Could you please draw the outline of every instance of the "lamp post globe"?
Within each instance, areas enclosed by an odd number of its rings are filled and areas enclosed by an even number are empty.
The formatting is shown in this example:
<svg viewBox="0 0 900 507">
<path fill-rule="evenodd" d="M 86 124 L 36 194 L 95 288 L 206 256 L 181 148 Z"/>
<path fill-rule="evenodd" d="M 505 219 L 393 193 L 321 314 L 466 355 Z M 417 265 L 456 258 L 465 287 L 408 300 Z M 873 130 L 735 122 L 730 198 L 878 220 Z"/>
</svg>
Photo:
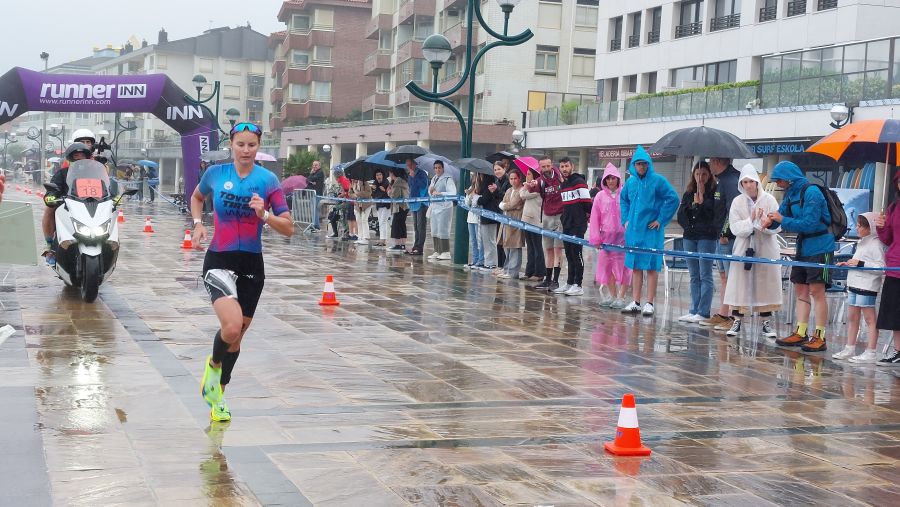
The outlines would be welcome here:
<svg viewBox="0 0 900 507">
<path fill-rule="evenodd" d="M 201 74 L 196 74 L 192 79 L 192 83 L 198 93 L 198 97 L 203 88 L 207 83 L 206 78 Z"/>
<path fill-rule="evenodd" d="M 423 56 L 431 65 L 435 69 L 439 69 L 450 57 L 452 53 L 452 47 L 448 39 L 444 36 L 440 34 L 433 34 L 426 38 L 422 46 Z"/>
<path fill-rule="evenodd" d="M 329 154 L 331 151 L 331 146 L 327 144 L 323 145 L 322 149 L 325 154 Z"/>
<path fill-rule="evenodd" d="M 507 13 L 511 13 L 514 8 L 516 7 L 520 0 L 497 0 L 497 2 L 501 8 L 502 12 Z"/>
<path fill-rule="evenodd" d="M 512 134 L 512 138 L 513 142 L 517 144 L 521 144 L 525 137 L 525 134 L 521 130 L 515 129 Z"/>
<path fill-rule="evenodd" d="M 226 111 L 225 115 L 231 126 L 233 127 L 236 122 L 240 116 L 240 111 L 235 108 L 230 108 Z"/>
<path fill-rule="evenodd" d="M 849 109 L 846 105 L 842 104 L 835 104 L 830 111 L 830 115 L 833 120 L 837 123 L 841 123 L 847 120 L 849 116 Z"/>
</svg>

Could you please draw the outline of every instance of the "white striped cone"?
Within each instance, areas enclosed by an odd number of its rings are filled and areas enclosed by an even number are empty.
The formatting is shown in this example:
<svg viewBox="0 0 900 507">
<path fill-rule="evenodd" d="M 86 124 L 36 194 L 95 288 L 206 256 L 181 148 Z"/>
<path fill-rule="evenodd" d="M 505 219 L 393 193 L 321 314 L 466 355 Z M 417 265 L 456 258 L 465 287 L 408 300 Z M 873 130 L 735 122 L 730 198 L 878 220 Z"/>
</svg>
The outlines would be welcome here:
<svg viewBox="0 0 900 507">
<path fill-rule="evenodd" d="M 617 425 L 616 435 L 614 442 L 607 442 L 603 445 L 607 451 L 615 455 L 624 456 L 645 456 L 651 453 L 650 449 L 642 445 L 641 440 L 635 402 L 633 394 L 629 393 L 624 395 Z"/>
<path fill-rule="evenodd" d="M 341 304 L 337 300 L 332 275 L 327 275 L 324 287 L 323 292 L 322 298 L 319 303 L 320 306 L 337 306 Z"/>
</svg>

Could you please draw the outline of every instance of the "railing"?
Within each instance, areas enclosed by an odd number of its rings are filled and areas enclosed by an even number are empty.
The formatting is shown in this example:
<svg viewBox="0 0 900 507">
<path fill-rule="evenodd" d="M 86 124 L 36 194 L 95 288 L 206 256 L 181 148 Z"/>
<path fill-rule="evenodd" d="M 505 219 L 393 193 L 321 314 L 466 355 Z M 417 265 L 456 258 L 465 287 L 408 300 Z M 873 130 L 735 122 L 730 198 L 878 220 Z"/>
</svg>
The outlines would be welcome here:
<svg viewBox="0 0 900 507">
<path fill-rule="evenodd" d="M 628 46 L 629 48 L 638 47 L 640 43 L 640 36 L 638 35 L 630 35 L 628 38 Z"/>
<path fill-rule="evenodd" d="M 833 9 L 837 7 L 838 1 L 836 0 L 818 0 L 817 10 L 820 11 L 824 10 Z"/>
<path fill-rule="evenodd" d="M 676 26 L 675 38 L 689 37 L 688 36 L 698 35 L 702 33 L 702 22 L 693 22 L 695 23 L 690 23 Z"/>
<path fill-rule="evenodd" d="M 744 110 L 747 103 L 757 98 L 759 88 L 756 84 L 737 88 L 733 88 L 714 90 L 706 90 L 688 93 L 650 97 L 641 99 L 634 99 L 625 101 L 623 120 L 635 120 L 644 119 L 738 111 Z"/>
<path fill-rule="evenodd" d="M 455 116 L 433 115 L 434 116 L 397 117 L 385 119 L 356 121 L 352 122 L 324 123 L 312 125 L 307 125 L 299 127 L 286 127 L 283 132 L 308 130 L 313 129 L 347 128 L 373 126 L 380 126 L 390 124 L 398 124 L 419 123 L 425 121 L 457 124 L 458 122 Z M 485 125 L 512 125 L 511 120 L 480 119 L 476 119 L 474 123 Z"/>
<path fill-rule="evenodd" d="M 649 33 L 648 31 L 647 43 L 649 44 L 658 43 L 660 40 L 660 31 L 650 31 Z"/>
<path fill-rule="evenodd" d="M 806 0 L 796 0 L 787 3 L 787 16 L 790 17 L 805 14 L 806 12 L 807 4 Z"/>
<path fill-rule="evenodd" d="M 738 27 L 740 26 L 740 19 L 741 15 L 738 13 L 711 19 L 710 31 L 714 31 Z"/>
<path fill-rule="evenodd" d="M 760 8 L 759 17 L 759 22 L 764 22 L 768 21 L 775 20 L 777 16 L 777 5 L 765 7 Z"/>
<path fill-rule="evenodd" d="M 529 118 L 529 127 L 549 127 L 565 125 L 605 123 L 616 122 L 618 115 L 619 103 L 618 101 L 585 104 L 573 109 L 551 108 L 532 112 Z"/>
<path fill-rule="evenodd" d="M 619 51 L 621 48 L 621 39 L 614 39 L 610 41 L 610 51 Z"/>
</svg>

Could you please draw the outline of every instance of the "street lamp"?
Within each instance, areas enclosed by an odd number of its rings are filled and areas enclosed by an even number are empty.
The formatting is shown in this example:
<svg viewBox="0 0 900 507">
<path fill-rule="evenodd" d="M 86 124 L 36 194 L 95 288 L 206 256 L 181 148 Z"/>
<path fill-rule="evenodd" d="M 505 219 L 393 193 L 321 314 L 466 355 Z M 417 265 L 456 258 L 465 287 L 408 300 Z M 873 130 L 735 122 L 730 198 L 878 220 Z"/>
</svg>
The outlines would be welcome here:
<svg viewBox="0 0 900 507">
<path fill-rule="evenodd" d="M 326 144 L 322 146 L 322 150 L 328 158 L 327 164 L 327 168 L 331 166 L 331 157 L 330 152 L 331 154 L 332 149 L 331 145 L 327 144 Z"/>
<path fill-rule="evenodd" d="M 438 88 L 438 74 L 440 69 L 452 55 L 452 47 L 448 39 L 444 36 L 440 34 L 432 34 L 425 39 L 422 46 L 423 56 L 430 64 L 433 70 L 432 93 L 436 93 Z"/>
<path fill-rule="evenodd" d="M 240 116 L 240 111 L 235 108 L 229 108 L 225 113 L 226 117 L 230 124 L 232 128 L 233 128 L 237 120 Z"/>
<path fill-rule="evenodd" d="M 18 142 L 17 135 L 15 132 L 7 132 L 4 138 L 4 143 L 2 153 L 2 158 L 3 168 L 5 169 L 7 165 L 7 159 L 6 161 L 7 153 L 7 148 L 9 144 L 16 143 Z"/>
<path fill-rule="evenodd" d="M 228 137 L 228 133 L 221 129 L 218 119 L 218 113 L 220 109 L 220 81 L 214 81 L 213 89 L 209 97 L 205 99 L 201 99 L 201 93 L 203 89 L 208 82 L 206 78 L 201 74 L 197 74 L 192 79 L 192 83 L 197 93 L 197 98 L 195 99 L 185 94 L 184 98 L 188 102 L 194 105 L 203 105 L 215 98 L 215 108 L 211 109 L 216 128 L 224 137 Z M 231 110 L 231 109 L 226 113 L 226 117 Z M 220 139 L 219 144 L 224 141 Z M 236 113 L 239 117 L 239 112 Z"/>
<path fill-rule="evenodd" d="M 833 129 L 838 129 L 852 122 L 854 108 L 860 104 L 854 101 L 855 102 L 849 102 L 845 104 L 835 104 L 830 111 L 830 115 L 833 121 L 830 125 Z"/>
<path fill-rule="evenodd" d="M 128 112 L 123 113 L 115 113 L 115 116 L 113 124 L 114 132 L 112 140 L 108 143 L 112 148 L 114 162 L 117 161 L 118 147 L 117 143 L 121 134 L 125 132 L 135 131 L 138 128 L 134 114 Z M 109 131 L 101 131 L 100 136 L 104 137 L 103 132 L 105 132 L 108 137 Z M 123 125 L 122 121 L 123 119 L 125 123 Z"/>
<path fill-rule="evenodd" d="M 54 137 L 58 139 L 60 143 L 60 153 L 64 155 L 65 149 L 65 125 L 55 124 L 51 124 L 47 133 L 49 136 Z"/>
<path fill-rule="evenodd" d="M 481 0 L 466 0 L 467 31 L 463 72 L 458 82 L 447 90 L 438 93 L 435 83 L 432 92 L 427 92 L 412 81 L 407 82 L 406 87 L 411 94 L 422 100 L 443 105 L 454 114 L 459 124 L 461 136 L 460 158 L 470 157 L 472 148 L 475 100 L 468 100 L 467 117 L 464 119 L 461 113 L 447 98 L 454 94 L 468 82 L 469 88 L 469 97 L 476 97 L 474 75 L 479 62 L 488 51 L 498 46 L 515 46 L 520 45 L 531 39 L 535 35 L 528 29 L 517 35 L 508 36 L 508 18 L 520 0 L 496 0 L 504 14 L 504 24 L 503 33 L 498 33 L 489 27 L 481 12 L 482 4 Z M 453 262 L 459 264 L 465 263 L 468 255 L 468 228 L 466 222 L 466 211 L 458 206 L 454 233 L 456 239 L 454 247 Z M 476 17 L 482 29 L 496 40 L 486 45 L 473 56 L 473 22 Z M 423 56 L 428 59 L 433 68 L 437 65 L 438 70 L 446 59 L 438 63 L 443 55 L 443 44 L 436 39 L 429 46 L 429 53 L 425 54 L 425 44 L 428 40 L 423 43 Z M 459 193 L 469 186 L 469 172 L 464 170 L 460 176 Z"/>
<path fill-rule="evenodd" d="M 46 165 L 46 156 L 44 148 L 46 145 L 45 137 L 44 136 L 47 131 L 47 120 L 48 114 L 45 110 L 42 115 L 42 128 L 40 132 L 40 168 L 38 181 L 38 185 L 42 186 L 44 177 L 43 172 Z M 49 53 L 45 52 L 41 52 L 39 56 L 44 65 L 44 72 L 46 73 L 48 69 Z"/>
<path fill-rule="evenodd" d="M 512 140 L 515 147 L 517 151 L 525 148 L 526 133 L 517 129 L 512 132 Z"/>
</svg>

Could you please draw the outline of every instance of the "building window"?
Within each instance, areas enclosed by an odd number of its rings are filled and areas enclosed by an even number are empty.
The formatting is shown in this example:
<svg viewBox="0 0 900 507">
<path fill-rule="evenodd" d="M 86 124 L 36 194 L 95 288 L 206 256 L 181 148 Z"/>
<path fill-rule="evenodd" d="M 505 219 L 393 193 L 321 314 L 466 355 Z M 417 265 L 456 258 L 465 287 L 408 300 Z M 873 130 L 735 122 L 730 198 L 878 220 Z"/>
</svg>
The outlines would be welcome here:
<svg viewBox="0 0 900 507">
<path fill-rule="evenodd" d="M 415 19 L 414 39 L 424 41 L 424 39 L 434 33 L 434 18 L 421 16 L 416 16 Z"/>
<path fill-rule="evenodd" d="M 760 6 L 759 15 L 759 22 L 764 22 L 774 20 L 777 18 L 777 0 L 764 0 Z"/>
<path fill-rule="evenodd" d="M 657 89 L 657 72 L 651 72 L 646 74 L 647 89 L 647 93 L 656 93 Z"/>
<path fill-rule="evenodd" d="M 710 24 L 710 31 L 715 31 L 730 28 L 740 27 L 740 20 L 741 0 L 715 0 L 715 9 L 714 16 Z"/>
<path fill-rule="evenodd" d="M 574 51 L 572 65 L 572 76 L 582 76 L 593 77 L 595 65 L 595 57 L 596 51 L 592 49 L 575 48 Z"/>
<path fill-rule="evenodd" d="M 240 99 L 240 86 L 232 85 L 223 85 L 223 97 L 227 99 Z"/>
<path fill-rule="evenodd" d="M 704 66 L 693 66 L 691 67 L 685 67 L 672 70 L 672 84 L 677 88 L 681 89 L 702 87 L 704 83 L 703 77 L 704 73 Z"/>
<path fill-rule="evenodd" d="M 199 72 L 205 72 L 210 73 L 214 72 L 214 60 L 205 58 L 199 58 Z"/>
<path fill-rule="evenodd" d="M 837 0 L 818 0 L 817 10 L 820 11 L 831 9 L 836 9 L 838 2 Z"/>
<path fill-rule="evenodd" d="M 310 54 L 308 51 L 294 50 L 292 51 L 291 60 L 292 66 L 300 67 L 301 68 L 307 68 L 310 64 Z"/>
<path fill-rule="evenodd" d="M 539 2 L 539 9 L 538 22 L 540 28 L 560 29 L 561 25 L 562 9 L 561 1 L 543 0 Z"/>
<path fill-rule="evenodd" d="M 312 25 L 312 21 L 310 16 L 306 14 L 296 14 L 292 16 L 292 23 L 291 27 L 292 31 L 307 32 L 310 30 Z"/>
<path fill-rule="evenodd" d="M 737 61 L 735 60 L 728 61 L 709 64 L 708 63 L 705 74 L 705 83 L 707 86 L 727 83 L 731 83 L 736 81 L 736 73 Z"/>
<path fill-rule="evenodd" d="M 166 69 L 167 67 L 167 55 L 159 54 L 156 59 L 156 68 L 159 69 Z"/>
<path fill-rule="evenodd" d="M 297 102 L 306 102 L 309 98 L 309 94 L 310 90 L 308 84 L 290 84 L 290 100 Z"/>
<path fill-rule="evenodd" d="M 628 93 L 637 93 L 637 87 L 638 77 L 635 73 L 635 75 L 630 75 L 625 77 L 626 87 Z"/>
<path fill-rule="evenodd" d="M 639 46 L 641 37 L 641 12 L 637 12 L 630 15 L 632 27 L 631 32 L 628 39 L 628 47 L 630 48 Z"/>
<path fill-rule="evenodd" d="M 263 102 L 260 100 L 248 100 L 246 103 L 246 108 L 247 112 L 246 117 L 248 121 L 255 123 L 261 121 L 263 114 Z"/>
<path fill-rule="evenodd" d="M 535 64 L 535 74 L 548 75 L 557 75 L 558 63 L 559 47 L 555 46 L 546 46 L 538 45 L 537 48 Z"/>
<path fill-rule="evenodd" d="M 262 99 L 264 91 L 264 84 L 265 80 L 264 76 L 258 75 L 260 76 L 248 75 L 248 99 Z"/>
<path fill-rule="evenodd" d="M 378 48 L 385 50 L 392 50 L 392 43 L 393 39 L 391 31 L 384 30 L 379 32 L 379 44 Z"/>
<path fill-rule="evenodd" d="M 378 75 L 376 79 L 376 93 L 385 93 L 390 92 L 391 82 L 391 73 L 385 72 Z"/>
<path fill-rule="evenodd" d="M 576 27 L 581 27 L 596 28 L 598 23 L 598 0 L 577 0 L 577 3 L 575 13 L 575 23 Z"/>
<path fill-rule="evenodd" d="M 617 51 L 621 49 L 623 26 L 623 17 L 620 16 L 615 18 L 610 19 L 610 51 Z"/>
<path fill-rule="evenodd" d="M 233 75 L 241 75 L 241 62 L 233 60 L 225 60 L 225 73 Z"/>
<path fill-rule="evenodd" d="M 679 22 L 676 27 L 675 38 L 678 38 L 695 35 L 702 33 L 702 20 L 703 0 L 684 0 L 679 4 L 678 15 Z"/>
<path fill-rule="evenodd" d="M 801 15 L 805 14 L 807 9 L 807 4 L 806 0 L 797 0 L 793 1 L 789 1 L 787 4 L 787 16 L 789 17 Z"/>
<path fill-rule="evenodd" d="M 266 74 L 266 64 L 262 61 L 254 60 L 250 62 L 250 74 L 259 75 L 261 76 Z"/>
<path fill-rule="evenodd" d="M 332 59 L 332 48 L 327 46 L 314 46 L 314 59 L 315 63 L 320 64 L 330 64 Z"/>
<path fill-rule="evenodd" d="M 658 43 L 660 41 L 660 37 L 662 14 L 662 7 L 656 7 L 648 12 L 649 29 L 647 39 L 648 44 Z"/>
<path fill-rule="evenodd" d="M 485 58 L 481 58 L 478 63 L 475 70 L 476 75 L 480 75 L 484 74 Z M 474 53 L 476 53 L 485 47 L 485 43 L 480 43 L 477 48 L 474 48 Z"/>
<path fill-rule="evenodd" d="M 148 58 L 148 69 L 154 69 L 155 67 L 155 59 L 154 55 L 150 55 Z"/>
<path fill-rule="evenodd" d="M 318 8 L 314 10 L 315 15 L 314 28 L 326 30 L 332 30 L 334 27 L 334 11 L 331 9 L 322 9 Z"/>
<path fill-rule="evenodd" d="M 313 81 L 312 83 L 313 95 L 312 99 L 316 101 L 323 102 L 331 102 L 331 82 L 327 82 Z"/>
</svg>

